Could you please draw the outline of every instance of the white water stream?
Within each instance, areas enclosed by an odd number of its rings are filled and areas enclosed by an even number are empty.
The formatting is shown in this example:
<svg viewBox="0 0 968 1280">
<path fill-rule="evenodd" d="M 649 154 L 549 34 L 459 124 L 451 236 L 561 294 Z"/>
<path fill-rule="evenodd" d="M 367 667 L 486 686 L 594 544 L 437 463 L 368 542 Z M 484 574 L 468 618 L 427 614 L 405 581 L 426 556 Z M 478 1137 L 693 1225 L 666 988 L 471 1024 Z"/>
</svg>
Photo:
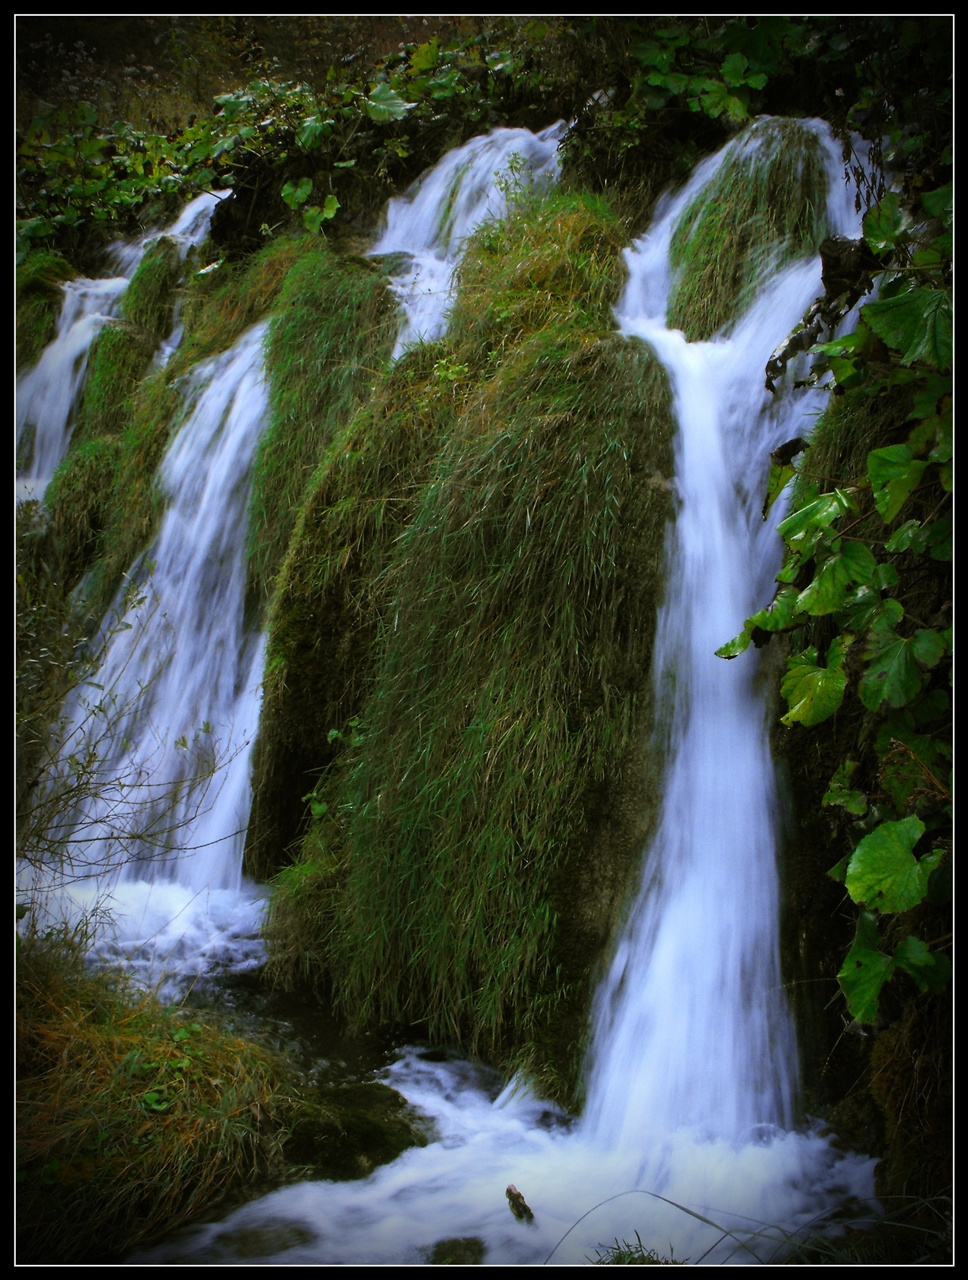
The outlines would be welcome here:
<svg viewBox="0 0 968 1280">
<path fill-rule="evenodd" d="M 766 598 L 779 561 L 778 539 L 759 513 L 771 449 L 809 430 L 816 403 L 808 396 L 771 398 L 763 388 L 765 362 L 821 290 L 819 259 L 779 272 L 728 336 L 693 345 L 665 327 L 669 238 L 678 215 L 722 158 L 702 165 L 688 189 L 659 208 L 653 230 L 628 252 L 629 282 L 616 313 L 621 329 L 649 343 L 670 373 L 679 424 L 675 480 L 678 514 L 668 542 L 668 590 L 659 625 L 655 676 L 667 767 L 662 818 L 643 863 L 643 887 L 596 1003 L 586 1113 L 577 1123 L 465 1062 L 441 1063 L 407 1049 L 385 1074 L 418 1110 L 434 1140 L 356 1183 L 308 1182 L 282 1189 L 131 1261 L 173 1263 L 420 1264 L 437 1240 L 474 1237 L 485 1243 L 487 1264 L 581 1263 L 617 1237 L 693 1262 L 771 1260 L 787 1234 L 803 1230 L 850 1197 L 872 1196 L 872 1162 L 842 1155 L 814 1131 L 794 1130 L 796 1051 L 777 956 L 776 796 L 755 653 L 726 664 L 712 654 Z M 169 505 L 129 640 L 113 642 L 107 659 L 123 706 L 129 678 L 145 685 L 150 714 L 123 736 L 147 744 L 119 765 L 164 780 L 209 721 L 230 764 L 216 774 L 215 793 L 182 788 L 189 797 L 172 850 L 145 843 L 152 875 L 141 861 L 115 868 L 111 888 L 118 917 L 128 922 L 109 943 L 114 952 L 193 971 L 215 962 L 248 964 L 257 960 L 258 890 L 241 882 L 241 832 L 248 806 L 247 745 L 254 730 L 260 647 L 243 626 L 239 575 L 248 466 L 264 413 L 259 331 L 252 331 L 229 352 L 199 367 L 188 380 L 186 417 L 161 470 Z M 553 172 L 557 132 L 498 131 L 451 154 L 391 209 L 375 253 L 406 252 L 411 269 L 395 283 L 406 316 L 397 350 L 444 329 L 458 250 L 475 224 L 504 210 L 495 175 L 513 152 L 524 153 L 537 173 Z M 504 1195 L 509 1182 L 519 1187 L 536 1215 L 530 1224 L 513 1218 Z M 832 230 L 856 233 L 847 194 L 828 215 Z M 841 166 L 831 147 L 832 191 L 843 190 Z M 108 829 L 96 856 L 115 865 Z"/>
</svg>

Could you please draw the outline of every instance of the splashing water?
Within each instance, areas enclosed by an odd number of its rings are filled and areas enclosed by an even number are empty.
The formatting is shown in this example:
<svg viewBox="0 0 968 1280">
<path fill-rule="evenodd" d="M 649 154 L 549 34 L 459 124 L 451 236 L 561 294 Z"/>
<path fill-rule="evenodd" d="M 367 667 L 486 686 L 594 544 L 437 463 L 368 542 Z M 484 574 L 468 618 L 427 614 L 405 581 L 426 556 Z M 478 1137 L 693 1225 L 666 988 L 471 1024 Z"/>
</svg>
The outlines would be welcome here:
<svg viewBox="0 0 968 1280">
<path fill-rule="evenodd" d="M 669 373 L 679 425 L 675 482 L 678 513 L 667 543 L 667 591 L 658 626 L 655 667 L 660 743 L 665 761 L 663 814 L 643 861 L 642 885 L 595 1003 L 586 1113 L 575 1122 L 523 1089 L 506 1088 L 491 1074 L 466 1062 L 439 1062 L 415 1049 L 404 1050 L 382 1077 L 408 1098 L 433 1141 L 355 1183 L 307 1182 L 275 1192 L 132 1260 L 163 1263 L 426 1264 L 436 1242 L 471 1238 L 483 1244 L 488 1265 L 581 1264 L 615 1241 L 633 1241 L 688 1262 L 774 1262 L 795 1235 L 813 1229 L 846 1201 L 873 1196 L 873 1161 L 837 1151 L 817 1127 L 793 1130 L 797 1052 L 778 959 L 777 800 L 767 737 L 768 715 L 752 652 L 729 664 L 713 655 L 765 598 L 780 560 L 779 538 L 759 514 L 772 448 L 808 430 L 820 403 L 815 394 L 771 398 L 763 389 L 765 363 L 821 290 L 819 259 L 800 261 L 775 272 L 731 331 L 690 345 L 664 322 L 671 277 L 667 249 L 677 220 L 726 154 L 702 164 L 688 188 L 659 207 L 652 231 L 628 251 L 629 282 L 616 312 L 621 331 L 648 342 Z M 428 227 L 446 225 L 448 183 L 442 180 L 421 216 Z M 830 230 L 857 234 L 849 196 L 827 208 Z M 536 1216 L 529 1223 L 512 1217 L 504 1192 L 510 1182 L 518 1186 Z M 833 194 L 841 187 L 839 158 L 824 131 Z M 414 308 L 409 337 L 437 332 Z"/>
</svg>

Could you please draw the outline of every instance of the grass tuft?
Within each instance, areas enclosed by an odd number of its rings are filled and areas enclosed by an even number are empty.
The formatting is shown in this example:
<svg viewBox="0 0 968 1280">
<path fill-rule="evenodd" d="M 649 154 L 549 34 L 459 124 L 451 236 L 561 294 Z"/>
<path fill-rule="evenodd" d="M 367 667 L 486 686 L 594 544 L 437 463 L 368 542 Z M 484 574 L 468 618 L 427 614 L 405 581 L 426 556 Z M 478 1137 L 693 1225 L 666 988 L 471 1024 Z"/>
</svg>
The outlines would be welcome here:
<svg viewBox="0 0 968 1280">
<path fill-rule="evenodd" d="M 83 935 L 77 932 L 53 931 L 43 937 L 29 936 L 19 945 L 17 963 L 17 1260 L 20 1265 L 112 1261 L 152 1236 L 211 1209 L 231 1188 L 280 1171 L 282 1098 L 278 1067 L 266 1052 L 132 988 L 123 974 L 86 968 Z"/>
<path fill-rule="evenodd" d="M 16 269 L 16 366 L 18 373 L 27 369 L 38 360 L 44 348 L 54 337 L 63 300 L 61 284 L 76 274 L 70 264 L 58 254 L 48 250 L 39 250 L 30 254 Z"/>
<path fill-rule="evenodd" d="M 826 234 L 826 175 L 819 137 L 794 120 L 768 119 L 754 123 L 736 142 L 711 182 L 685 212 L 671 240 L 671 261 L 677 276 L 669 301 L 668 324 L 683 331 L 690 341 L 705 340 L 744 312 L 765 274 L 786 261 L 814 253 Z"/>
</svg>

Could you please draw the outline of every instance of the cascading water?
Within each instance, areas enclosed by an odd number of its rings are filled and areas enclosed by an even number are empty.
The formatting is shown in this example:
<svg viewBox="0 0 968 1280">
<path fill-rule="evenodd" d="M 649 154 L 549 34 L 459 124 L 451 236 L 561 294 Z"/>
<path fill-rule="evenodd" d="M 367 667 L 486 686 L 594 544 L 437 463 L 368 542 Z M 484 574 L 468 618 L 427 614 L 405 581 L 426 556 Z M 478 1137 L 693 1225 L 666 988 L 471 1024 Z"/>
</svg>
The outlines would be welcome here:
<svg viewBox="0 0 968 1280">
<path fill-rule="evenodd" d="M 109 256 L 118 274 L 101 280 L 77 278 L 63 285 L 64 299 L 54 340 L 45 348 L 38 363 L 18 377 L 16 414 L 18 453 L 22 461 L 18 467 L 17 487 L 18 499 L 42 498 L 57 466 L 66 454 L 73 425 L 73 417 L 86 374 L 88 354 L 94 339 L 107 322 L 116 315 L 120 300 L 147 249 L 163 234 L 176 243 L 183 258 L 191 247 L 205 239 L 215 206 L 227 192 L 207 193 L 190 203 L 175 222 L 163 232 L 150 232 L 131 244 L 117 243 Z"/>
<path fill-rule="evenodd" d="M 168 505 L 156 542 L 128 573 L 128 583 L 109 613 L 98 671 L 66 700 L 52 753 L 58 762 L 43 788 L 85 793 L 58 821 L 57 846 L 68 851 L 69 876 L 38 874 L 36 855 L 23 870 L 22 885 L 45 899 L 51 918 L 99 917 L 93 952 L 102 959 L 122 960 L 148 983 L 162 982 L 171 994 L 202 973 L 250 968 L 264 959 L 260 935 L 265 893 L 242 878 L 242 855 L 250 805 L 249 761 L 258 719 L 263 640 L 248 630 L 244 620 L 246 514 L 252 457 L 269 412 L 261 369 L 265 325 L 249 330 L 229 351 L 196 367 L 183 381 L 182 423 L 163 461 L 157 483 Z M 389 209 L 387 230 L 373 252 L 407 254 L 394 279 L 403 313 L 398 350 L 443 331 L 453 294 L 453 274 L 468 235 L 483 221 L 501 216 L 506 208 L 503 174 L 513 155 L 521 157 L 519 181 L 538 181 L 556 169 L 561 123 L 537 136 L 524 129 L 495 131 L 456 150 Z M 67 448 L 75 400 L 82 386 L 89 343 L 113 313 L 102 300 L 117 302 L 156 232 L 113 253 L 121 278 L 85 283 L 81 296 L 91 295 L 91 319 L 83 327 L 68 317 L 36 369 L 24 376 L 24 416 L 36 425 L 36 456 L 47 458 L 44 482 L 31 478 L 30 496 L 38 496 Z M 166 233 L 186 249 L 203 237 L 219 194 L 195 200 Z M 61 386 L 54 411 L 47 405 L 48 379 Z M 178 327 L 160 353 L 165 359 L 179 339 Z M 82 760 L 83 786 L 77 786 L 77 760 Z M 77 371 L 68 382 L 61 375 L 69 365 Z"/>
<path fill-rule="evenodd" d="M 467 238 L 477 226 L 505 215 L 508 195 L 518 179 L 537 186 L 554 179 L 558 169 L 557 146 L 566 128 L 563 120 L 536 135 L 524 128 L 493 130 L 450 152 L 436 167 L 422 176 L 403 197 L 389 201 L 385 228 L 370 254 L 402 257 L 392 270 L 391 284 L 401 304 L 403 319 L 393 353 L 394 360 L 416 342 L 431 342 L 444 334 L 454 291 L 454 274 Z"/>
<path fill-rule="evenodd" d="M 628 252 L 629 281 L 616 315 L 622 331 L 648 342 L 669 373 L 679 423 L 675 483 L 678 512 L 668 540 L 666 602 L 661 614 L 655 664 L 659 742 L 665 761 L 662 815 L 644 860 L 641 889 L 596 1002 L 585 1115 L 575 1123 L 530 1094 L 465 1063 L 440 1063 L 409 1049 L 383 1075 L 426 1118 L 434 1140 L 355 1184 L 305 1183 L 280 1190 L 143 1257 L 142 1261 L 228 1263 L 242 1261 L 235 1239 L 245 1238 L 245 1260 L 297 1264 L 425 1263 L 436 1241 L 473 1238 L 486 1246 L 486 1264 L 581 1263 L 615 1240 L 634 1240 L 691 1263 L 771 1261 L 794 1235 L 815 1226 L 847 1199 L 872 1195 L 872 1161 L 839 1153 L 816 1129 L 795 1131 L 796 1047 L 782 987 L 777 942 L 776 796 L 767 738 L 767 714 L 754 660 L 726 664 L 713 655 L 767 595 L 779 561 L 778 538 L 760 513 L 770 450 L 808 429 L 820 402 L 810 396 L 771 398 L 763 388 L 766 360 L 822 289 L 816 258 L 775 270 L 734 328 L 710 341 L 690 343 L 666 326 L 670 241 L 677 219 L 723 160 L 724 153 L 701 166 L 689 187 L 659 208 L 652 231 Z M 850 192 L 838 206 L 839 159 L 824 133 L 831 174 L 830 229 L 856 233 Z M 419 189 L 437 193 L 422 215 L 436 228 L 446 223 L 448 181 Z M 529 1223 L 513 1218 L 504 1197 L 509 1182 L 521 1188 L 536 1217 Z M 406 342 L 439 326 L 418 313 Z"/>
<path fill-rule="evenodd" d="M 263 326 L 256 326 L 226 352 L 195 367 L 182 388 L 185 420 L 164 459 L 157 482 L 169 502 L 156 543 L 131 569 L 128 585 L 110 612 L 104 651 L 94 681 L 81 684 L 66 701 L 58 731 L 58 766 L 44 787 L 71 790 L 79 759 L 84 773 L 83 799 L 59 818 L 58 845 L 70 849 L 68 882 L 56 875 L 50 886 L 51 914 L 73 916 L 96 909 L 107 921 L 96 933 L 94 952 L 106 958 L 122 958 L 149 981 L 193 975 L 223 964 L 235 969 L 260 962 L 261 891 L 241 879 L 242 852 L 249 807 L 249 755 L 257 721 L 263 644 L 244 621 L 245 565 L 243 551 L 251 459 L 268 411 L 262 368 Z"/>
</svg>

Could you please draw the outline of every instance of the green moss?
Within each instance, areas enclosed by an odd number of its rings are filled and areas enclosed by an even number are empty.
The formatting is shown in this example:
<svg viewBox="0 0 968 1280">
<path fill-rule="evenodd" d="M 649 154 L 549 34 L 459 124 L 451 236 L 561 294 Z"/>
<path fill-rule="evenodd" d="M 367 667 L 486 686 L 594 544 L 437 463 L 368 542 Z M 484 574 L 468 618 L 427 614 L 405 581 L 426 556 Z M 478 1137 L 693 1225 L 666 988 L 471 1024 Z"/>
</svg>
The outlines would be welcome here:
<svg viewBox="0 0 968 1280">
<path fill-rule="evenodd" d="M 227 350 L 245 330 L 272 310 L 290 270 L 303 255 L 315 248 L 316 238 L 307 236 L 281 237 L 272 240 L 259 252 L 237 263 L 211 264 L 189 278 L 183 309 L 185 334 L 172 363 L 179 372 L 201 359 Z"/>
<path fill-rule="evenodd" d="M 267 689 L 297 686 L 300 701 L 325 710 L 330 730 L 358 717 L 357 741 L 338 758 L 339 739 L 317 755 L 317 803 L 329 806 L 304 841 L 302 856 L 316 870 L 311 893 L 287 872 L 270 927 L 274 972 L 286 981 L 308 968 L 356 1022 L 426 1019 L 432 1036 L 522 1064 L 561 1096 L 573 1091 L 580 1049 L 575 1030 L 602 941 L 602 921 L 589 929 L 586 866 L 591 818 L 636 738 L 658 592 L 672 432 L 666 383 L 644 347 L 613 334 L 610 305 L 621 283 L 620 230 L 599 206 L 557 198 L 529 202 L 506 224 L 480 232 L 467 252 L 449 340 L 413 352 L 330 455 L 294 536 L 273 617 Z"/>
<path fill-rule="evenodd" d="M 770 119 L 755 123 L 738 139 L 708 186 L 684 213 L 671 241 L 671 261 L 677 277 L 669 300 L 668 324 L 683 331 L 690 340 L 706 339 L 739 316 L 750 301 L 765 272 L 774 270 L 779 263 L 815 252 L 825 235 L 826 176 L 819 137 L 794 120 Z"/>
<path fill-rule="evenodd" d="M 374 1081 L 321 1088 L 313 1105 L 304 1104 L 286 1144 L 286 1159 L 299 1166 L 312 1168 L 315 1176 L 340 1180 L 367 1177 L 377 1166 L 391 1162 L 410 1147 L 426 1145 L 426 1137 L 416 1128 L 406 1098 L 387 1086 Z"/>
<path fill-rule="evenodd" d="M 291 268 L 280 292 L 267 344 L 266 359 L 270 391 L 271 418 L 256 453 L 248 538 L 250 568 L 259 597 L 265 600 L 281 563 L 307 483 L 339 428 L 347 423 L 388 362 L 397 327 L 396 304 L 382 276 L 364 261 L 344 262 L 318 237 L 315 249 Z"/>
<path fill-rule="evenodd" d="M 40 250 L 30 254 L 16 269 L 16 365 L 18 373 L 36 363 L 45 347 L 54 337 L 63 299 L 61 284 L 76 273 L 68 262 L 59 255 L 48 250 Z"/>
<path fill-rule="evenodd" d="M 182 273 L 182 264 L 176 245 L 167 237 L 161 237 L 145 254 L 121 300 L 120 311 L 122 318 L 146 332 L 153 346 L 157 346 L 172 331 L 174 312 L 174 292 Z"/>
<path fill-rule="evenodd" d="M 69 587 L 92 565 L 99 553 L 102 533 L 111 516 L 113 487 L 121 449 L 121 441 L 116 437 L 101 437 L 82 444 L 72 450 L 56 470 L 45 496 L 45 502 L 51 514 L 50 537 L 59 568 L 57 579 Z"/>
<path fill-rule="evenodd" d="M 158 371 L 137 385 L 128 404 L 120 435 L 116 437 L 113 452 L 114 465 L 108 494 L 99 500 L 100 509 L 107 512 L 98 545 L 99 556 L 86 589 L 87 606 L 96 617 L 106 610 L 126 570 L 153 540 L 162 511 L 162 501 L 155 484 L 155 477 L 168 443 L 185 409 L 178 388 L 170 382 L 170 370 Z"/>
<path fill-rule="evenodd" d="M 389 563 L 392 544 L 406 526 L 433 454 L 453 422 L 453 399 L 433 375 L 439 348 L 423 346 L 407 354 L 378 385 L 374 399 L 363 407 L 330 445 L 308 488 L 278 580 L 270 615 L 262 714 L 253 763 L 253 804 L 247 836 L 246 863 L 250 874 L 265 876 L 278 871 L 288 845 L 305 829 L 305 795 L 340 753 L 344 740 L 330 735 L 358 714 L 370 673 L 385 587 L 380 575 Z M 285 972 L 291 976 L 322 972 L 314 946 L 310 962 L 302 949 L 314 929 L 297 920 L 316 896 L 299 897 L 290 911 L 279 902 L 289 921 L 280 931 Z"/>
<path fill-rule="evenodd" d="M 89 441 L 99 436 L 121 433 L 130 417 L 135 389 L 148 369 L 155 347 L 146 331 L 121 321 L 112 321 L 107 324 L 96 337 L 90 349 L 87 378 L 83 392 L 73 439 L 74 444 Z"/>
</svg>

